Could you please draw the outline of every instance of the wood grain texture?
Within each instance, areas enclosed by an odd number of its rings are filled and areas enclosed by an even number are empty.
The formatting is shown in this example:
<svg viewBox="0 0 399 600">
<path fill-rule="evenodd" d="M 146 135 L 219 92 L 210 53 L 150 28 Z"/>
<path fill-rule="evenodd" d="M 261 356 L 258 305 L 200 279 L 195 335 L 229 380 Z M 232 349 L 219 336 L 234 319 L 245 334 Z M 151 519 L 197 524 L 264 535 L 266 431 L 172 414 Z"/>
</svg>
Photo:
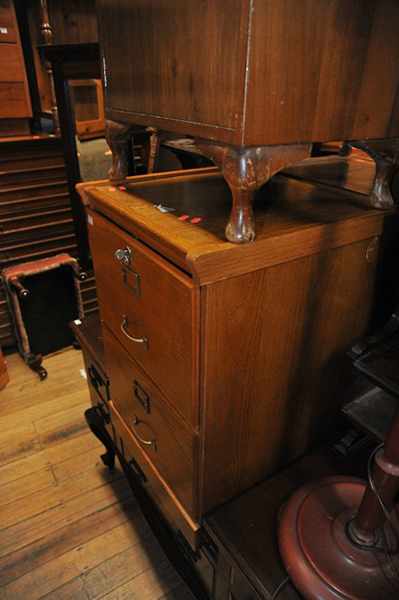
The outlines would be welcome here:
<svg viewBox="0 0 399 600">
<path fill-rule="evenodd" d="M 242 119 L 245 62 L 249 1 L 228 0 L 220 11 L 220 3 L 207 0 L 198 4 L 160 0 L 153 2 L 142 0 L 133 4 L 127 0 L 110 1 L 102 0 L 98 6 L 100 21 L 101 36 L 106 66 L 106 106 L 109 111 L 127 115 L 133 112 L 138 116 L 137 123 L 154 119 L 154 125 L 165 123 L 164 129 L 174 129 L 207 130 L 212 138 L 212 131 L 216 129 L 228 136 L 238 128 Z M 127 76 L 123 56 L 140 56 L 132 65 Z M 204 42 L 204 32 L 207 32 L 207 52 L 198 52 Z"/>
<path fill-rule="evenodd" d="M 383 212 L 366 209 L 367 199 L 364 195 L 372 184 L 373 172 L 368 163 L 365 170 L 348 170 L 347 190 L 339 189 L 342 176 L 336 171 L 337 180 L 331 173 L 326 185 L 316 187 L 312 181 L 314 167 L 311 161 L 309 168 L 310 182 L 279 176 L 259 192 L 255 205 L 255 215 L 257 226 L 257 238 L 254 244 L 237 245 L 224 241 L 224 228 L 230 209 L 229 191 L 222 177 L 214 170 L 198 169 L 196 173 L 172 172 L 159 179 L 154 175 L 126 182 L 127 191 L 121 191 L 105 182 L 100 185 L 82 184 L 80 190 L 92 207 L 146 243 L 193 276 L 194 281 L 202 285 L 303 256 L 316 253 L 327 246 L 340 246 L 359 239 L 367 239 L 379 231 L 382 225 Z M 183 222 L 178 219 L 185 214 L 192 216 L 201 215 L 203 221 L 194 227 L 190 222 Z M 158 203 L 175 209 L 174 213 L 163 214 L 153 209 Z M 303 162 L 301 179 L 306 180 L 307 166 Z"/>
<path fill-rule="evenodd" d="M 111 381 L 111 397 L 116 409 L 150 460 L 160 472 L 168 483 L 187 511 L 194 519 L 198 516 L 196 478 L 198 442 L 195 435 L 169 406 L 165 399 L 153 383 L 130 357 L 109 331 L 104 327 L 107 372 Z M 148 441 L 152 442 L 151 446 L 145 445 Z M 146 440 L 141 444 L 140 439 Z"/>
<path fill-rule="evenodd" d="M 103 323 L 123 345 L 130 359 L 110 334 L 105 337 L 106 368 L 110 367 L 112 412 L 118 446 L 128 459 L 133 456 L 146 476 L 150 493 L 173 526 L 182 529 L 194 548 L 197 543 L 197 523 L 211 509 L 249 487 L 301 454 L 335 427 L 347 379 L 345 353 L 366 328 L 371 305 L 378 248 L 384 213 L 364 208 L 364 194 L 343 189 L 337 185 L 320 185 L 284 175 L 275 179 L 258 197 L 259 234 L 255 243 L 239 247 L 222 241 L 223 221 L 228 202 L 225 184 L 214 170 L 189 174 L 168 174 L 158 179 L 152 176 L 126 182 L 126 191 L 102 183 L 79 187 L 88 203 L 93 255 L 99 284 Z M 182 321 L 185 333 L 200 341 L 193 351 L 194 362 L 199 362 L 199 377 L 193 385 L 181 387 L 181 343 L 169 344 L 170 373 L 165 374 L 155 360 L 145 363 L 133 346 L 123 343 L 118 327 L 122 310 L 131 311 L 139 335 L 145 335 L 139 324 L 158 323 L 159 336 L 163 328 L 180 339 Z M 132 248 L 131 271 L 140 265 L 140 254 L 154 261 L 155 271 L 143 262 L 137 272 L 151 279 L 150 291 L 156 280 L 168 282 L 162 294 L 153 292 L 142 308 L 130 272 L 130 289 L 121 284 L 121 266 L 112 258 L 116 248 Z M 191 391 L 196 388 L 199 399 L 200 468 L 187 468 L 187 453 L 192 443 L 172 416 L 175 407 L 190 425 L 183 408 L 191 405 Z M 136 377 L 150 396 L 155 398 L 153 415 L 136 406 L 132 391 L 132 381 Z M 198 294 L 201 320 L 186 319 L 187 292 Z M 151 442 L 158 437 L 168 449 L 166 458 L 145 447 L 136 434 Z M 196 227 L 177 218 L 194 211 L 204 216 L 204 224 Z M 161 298 L 168 312 L 149 308 L 154 297 Z M 154 208 L 160 204 L 176 209 L 174 214 L 162 214 Z M 354 183 L 362 192 L 370 174 L 369 168 L 364 178 Z M 165 388 L 166 376 L 177 378 L 169 390 Z M 171 275 L 185 284 L 171 289 Z M 197 490 L 197 505 L 192 513 L 192 490 Z M 179 446 L 183 459 L 175 464 Z M 131 426 L 135 416 L 140 420 L 139 427 Z M 176 391 L 183 392 L 177 406 Z M 181 268 L 193 275 L 191 280 Z"/>
<path fill-rule="evenodd" d="M 97 214 L 91 214 L 92 223 L 89 227 L 90 244 L 94 263 L 101 266 L 96 276 L 101 318 L 131 355 L 151 376 L 181 414 L 195 426 L 198 421 L 197 386 L 198 372 L 196 350 L 198 339 L 196 329 L 199 317 L 197 292 L 190 279 L 140 243 Z M 132 252 L 131 265 L 124 266 L 115 259 L 115 251 L 129 247 Z M 126 333 L 136 338 L 147 338 L 148 344 L 134 342 L 127 337 Z M 120 328 L 126 317 L 125 334 Z M 176 310 L 179 314 L 179 323 L 174 320 Z M 174 367 L 177 361 L 180 366 L 177 372 Z M 108 293 L 113 288 L 112 299 Z"/>
<path fill-rule="evenodd" d="M 118 597 L 118 587 L 122 598 L 130 590 L 140 598 L 151 597 L 153 591 L 159 598 L 178 586 L 183 597 L 184 585 L 161 551 L 118 468 L 111 477 L 99 459 L 100 451 L 98 440 L 85 429 L 77 436 L 67 436 L 64 440 L 50 443 L 43 439 L 32 452 L 16 454 L 0 466 L 1 499 L 0 518 L 0 597 L 5 600 L 52 598 L 72 600 L 105 597 Z M 51 376 L 41 386 L 37 385 L 37 378 L 16 354 L 9 356 L 10 384 L 1 394 L 0 414 L 2 434 L 14 430 L 14 440 L 7 438 L 15 449 L 26 442 L 25 432 L 34 434 L 36 428 L 45 436 L 75 422 L 75 414 L 67 409 L 68 399 L 74 399 L 81 412 L 90 405 L 86 381 L 80 374 L 83 364 L 80 351 L 69 350 L 44 359 Z M 23 425 L 18 428 L 17 424 L 22 419 Z"/>
<path fill-rule="evenodd" d="M 48 0 L 49 18 L 53 32 L 53 44 L 93 43 L 98 41 L 97 21 L 95 0 Z"/>
<path fill-rule="evenodd" d="M 8 383 L 9 381 L 8 369 L 7 368 L 7 363 L 2 352 L 0 347 L 0 390 L 4 389 Z"/>
<path fill-rule="evenodd" d="M 126 423 L 121 417 L 111 401 L 110 406 L 111 416 L 116 432 L 116 443 L 119 451 L 128 463 L 133 458 L 144 477 L 142 482 L 149 494 L 155 501 L 161 512 L 173 530 L 180 530 L 193 549 L 197 549 L 200 541 L 200 527 L 198 522 L 192 519 L 176 496 L 173 490 L 168 484 L 157 469 L 146 453 L 144 453 L 140 445 L 129 429 Z"/>
<path fill-rule="evenodd" d="M 1 0 L 0 5 L 0 26 L 2 30 L 0 34 L 0 43 L 7 42 L 17 42 L 18 36 L 14 14 L 12 0 Z"/>
<path fill-rule="evenodd" d="M 26 73 L 24 59 L 18 26 L 13 1 L 2 1 L 0 9 L 0 27 L 5 27 L 6 33 L 0 35 L 0 119 L 8 119 L 8 121 L 2 121 L 11 128 L 5 131 L 5 135 L 19 134 L 20 129 L 17 124 L 17 131 L 12 130 L 14 119 L 27 118 L 32 117 L 32 109 L 29 88 Z M 5 25 L 1 24 L 2 19 Z"/>
<path fill-rule="evenodd" d="M 236 145 L 252 146 L 349 139 L 394 137 L 399 134 L 398 72 L 399 44 L 396 33 L 399 21 L 399 8 L 396 0 L 305 0 L 301 2 L 290 0 L 217 1 L 198 4 L 157 0 L 141 0 L 136 2 L 103 0 L 99 3 L 100 33 L 106 66 L 107 92 L 107 114 L 111 119 L 147 125 Z"/>
<path fill-rule="evenodd" d="M 204 508 L 205 512 L 227 498 L 233 496 L 299 455 L 330 432 L 343 399 L 341 392 L 345 387 L 347 373 L 345 369 L 345 352 L 364 331 L 372 299 L 376 254 L 366 259 L 371 240 L 366 240 L 235 278 L 207 287 L 203 290 L 203 403 L 203 464 Z"/>
</svg>

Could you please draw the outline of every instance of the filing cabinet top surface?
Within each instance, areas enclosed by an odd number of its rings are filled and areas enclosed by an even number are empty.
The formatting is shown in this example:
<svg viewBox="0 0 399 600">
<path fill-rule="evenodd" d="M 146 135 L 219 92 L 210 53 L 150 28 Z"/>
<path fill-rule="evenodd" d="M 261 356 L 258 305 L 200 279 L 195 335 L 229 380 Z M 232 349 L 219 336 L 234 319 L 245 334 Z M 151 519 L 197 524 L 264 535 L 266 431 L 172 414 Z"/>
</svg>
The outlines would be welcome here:
<svg viewBox="0 0 399 600">
<path fill-rule="evenodd" d="M 339 158 L 320 165 L 316 160 L 276 177 L 259 191 L 255 204 L 257 238 L 254 243 L 242 245 L 225 242 L 224 227 L 231 203 L 229 189 L 217 169 L 211 168 L 155 174 L 127 179 L 122 189 L 114 187 L 106 180 L 79 184 L 78 188 L 83 200 L 93 210 L 100 212 L 190 274 L 201 285 L 348 244 L 378 235 L 381 231 L 384 212 L 367 208 L 367 194 L 372 184 L 374 173 L 372 164 L 367 161 L 357 161 L 350 170 Z M 161 212 L 162 207 L 174 209 L 170 212 Z"/>
</svg>

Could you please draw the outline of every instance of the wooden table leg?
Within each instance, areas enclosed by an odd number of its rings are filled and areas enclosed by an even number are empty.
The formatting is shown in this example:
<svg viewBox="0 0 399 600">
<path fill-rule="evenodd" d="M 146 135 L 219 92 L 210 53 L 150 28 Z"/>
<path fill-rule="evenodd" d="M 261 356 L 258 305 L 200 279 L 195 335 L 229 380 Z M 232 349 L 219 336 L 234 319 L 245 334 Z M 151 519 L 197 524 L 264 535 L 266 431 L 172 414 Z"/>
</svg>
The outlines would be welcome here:
<svg viewBox="0 0 399 600">
<path fill-rule="evenodd" d="M 129 143 L 131 136 L 131 132 L 132 126 L 116 122 L 111 120 L 106 120 L 106 139 L 112 153 L 112 165 L 108 175 L 111 182 L 117 184 L 122 182 L 128 176 L 129 160 Z"/>
<path fill-rule="evenodd" d="M 311 148 L 311 144 L 303 144 L 280 146 L 239 147 L 218 144 L 207 140 L 197 139 L 195 143 L 199 151 L 209 158 L 220 168 L 225 179 L 231 190 L 233 203 L 229 221 L 226 227 L 226 238 L 233 243 L 246 243 L 255 240 L 255 226 L 253 212 L 253 200 L 255 192 L 275 174 L 282 169 L 302 160 L 309 156 Z"/>
<path fill-rule="evenodd" d="M 395 202 L 391 192 L 391 184 L 393 177 L 399 166 L 399 138 L 392 139 L 349 141 L 348 144 L 352 147 L 360 149 L 370 156 L 375 162 L 376 170 L 373 188 L 369 197 L 369 205 L 374 208 L 383 209 L 392 208 Z"/>
</svg>

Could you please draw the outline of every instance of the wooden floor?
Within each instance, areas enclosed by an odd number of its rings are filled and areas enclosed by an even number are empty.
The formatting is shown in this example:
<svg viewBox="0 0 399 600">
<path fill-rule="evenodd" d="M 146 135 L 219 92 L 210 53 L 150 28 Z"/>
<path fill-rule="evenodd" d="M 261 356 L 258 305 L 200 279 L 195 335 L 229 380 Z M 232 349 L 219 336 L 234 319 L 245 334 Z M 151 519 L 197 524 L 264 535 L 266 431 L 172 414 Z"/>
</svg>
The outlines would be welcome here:
<svg viewBox="0 0 399 600">
<path fill-rule="evenodd" d="M 88 430 L 83 417 L 84 409 L 90 404 L 85 380 L 82 376 L 83 362 L 79 351 L 70 349 L 46 359 L 44 364 L 48 371 L 48 379 L 42 382 L 24 364 L 18 355 L 8 356 L 10 383 L 0 394 L 0 600 L 35 600 L 41 598 L 48 600 L 82 600 L 102 598 L 109 600 L 149 599 L 188 600 L 194 598 L 169 563 L 141 514 L 119 468 L 112 475 L 99 460 L 101 449 L 98 441 Z"/>
</svg>

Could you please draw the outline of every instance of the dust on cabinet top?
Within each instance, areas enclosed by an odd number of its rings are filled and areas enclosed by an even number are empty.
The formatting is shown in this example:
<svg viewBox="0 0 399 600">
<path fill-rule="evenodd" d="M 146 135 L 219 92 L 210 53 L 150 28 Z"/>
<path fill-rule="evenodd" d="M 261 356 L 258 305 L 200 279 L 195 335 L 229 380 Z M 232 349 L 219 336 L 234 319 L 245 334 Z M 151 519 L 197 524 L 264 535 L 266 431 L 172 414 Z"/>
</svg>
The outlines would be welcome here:
<svg viewBox="0 0 399 600">
<path fill-rule="evenodd" d="M 292 260 L 376 236 L 381 233 L 385 212 L 367 207 L 367 196 L 373 182 L 374 166 L 368 161 L 362 161 L 351 169 L 346 168 L 346 179 L 342 173 L 344 163 L 341 158 L 322 163 L 323 174 L 318 175 L 318 162 L 310 160 L 307 167 L 302 163 L 298 172 L 283 173 L 276 176 L 258 192 L 254 205 L 257 237 L 254 243 L 239 245 L 224 241 L 224 227 L 231 204 L 231 194 L 220 172 L 214 167 L 163 173 L 127 178 L 124 185 L 115 187 L 106 180 L 78 184 L 77 188 L 84 203 L 92 209 L 101 213 L 191 275 L 201 285 Z"/>
</svg>

